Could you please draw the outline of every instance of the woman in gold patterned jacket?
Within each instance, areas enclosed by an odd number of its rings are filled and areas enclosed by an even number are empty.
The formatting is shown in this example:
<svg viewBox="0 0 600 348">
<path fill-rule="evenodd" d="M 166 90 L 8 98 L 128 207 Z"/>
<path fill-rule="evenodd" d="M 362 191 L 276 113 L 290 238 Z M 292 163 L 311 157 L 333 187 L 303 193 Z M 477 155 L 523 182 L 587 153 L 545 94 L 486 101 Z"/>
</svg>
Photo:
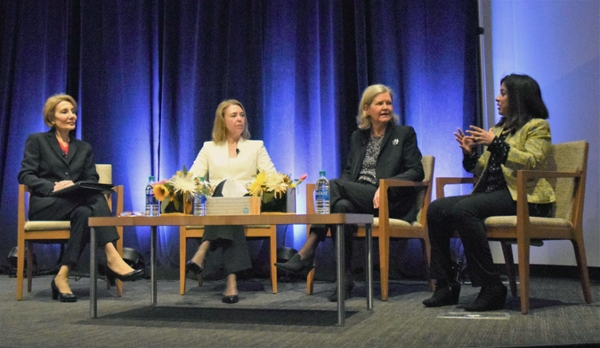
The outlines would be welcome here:
<svg viewBox="0 0 600 348">
<path fill-rule="evenodd" d="M 516 215 L 516 178 L 518 170 L 544 169 L 547 155 L 551 144 L 550 128 L 547 121 L 548 111 L 543 101 L 538 83 L 527 75 L 510 74 L 501 80 L 500 94 L 496 98 L 499 113 L 503 118 L 489 131 L 473 126 L 464 133 L 459 129 L 454 135 L 464 155 L 463 168 L 480 178 L 472 193 L 468 195 L 438 199 L 430 205 L 427 215 L 428 230 L 431 244 L 431 278 L 436 280 L 436 288 L 432 297 L 422 302 L 427 308 L 458 304 L 460 286 L 452 275 L 451 265 L 450 240 L 457 230 L 461 238 L 473 286 L 481 286 L 480 293 L 474 301 L 463 305 L 466 311 L 485 311 L 503 309 L 508 291 L 495 270 L 483 222 L 488 216 Z M 544 178 L 528 184 L 528 199 L 530 214 L 534 216 L 552 216 L 555 198 L 552 187 Z M 480 155 L 474 150 L 477 145 L 485 145 L 485 151 Z"/>
</svg>

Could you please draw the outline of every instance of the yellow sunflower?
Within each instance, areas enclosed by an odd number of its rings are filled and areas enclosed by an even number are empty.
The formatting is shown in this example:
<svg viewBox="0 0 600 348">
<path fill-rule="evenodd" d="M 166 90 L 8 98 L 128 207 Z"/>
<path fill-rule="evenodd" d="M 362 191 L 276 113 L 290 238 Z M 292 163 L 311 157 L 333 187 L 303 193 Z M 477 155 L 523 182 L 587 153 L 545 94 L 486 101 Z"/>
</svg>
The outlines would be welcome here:
<svg viewBox="0 0 600 348">
<path fill-rule="evenodd" d="M 250 184 L 249 189 L 248 189 L 250 194 L 254 196 L 260 196 L 262 193 L 264 189 L 263 185 L 265 184 L 267 177 L 266 172 L 262 171 L 257 174 L 257 175 L 255 180 Z"/>
<path fill-rule="evenodd" d="M 162 201 L 168 197 L 169 197 L 170 193 L 169 189 L 163 184 L 155 184 L 153 187 L 153 193 L 155 197 L 157 200 Z"/>
</svg>

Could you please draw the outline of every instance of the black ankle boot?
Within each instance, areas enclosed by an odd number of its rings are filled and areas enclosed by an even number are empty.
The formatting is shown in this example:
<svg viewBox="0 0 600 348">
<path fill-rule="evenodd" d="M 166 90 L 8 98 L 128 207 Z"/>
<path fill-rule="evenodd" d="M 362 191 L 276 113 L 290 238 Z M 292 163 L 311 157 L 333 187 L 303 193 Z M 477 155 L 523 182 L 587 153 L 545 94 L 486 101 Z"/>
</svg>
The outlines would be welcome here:
<svg viewBox="0 0 600 348">
<path fill-rule="evenodd" d="M 503 309 L 506 300 L 507 292 L 507 288 L 502 283 L 498 283 L 498 284 L 482 286 L 480 293 L 474 301 L 468 304 L 466 304 L 462 307 L 467 311 L 474 311 L 478 312 L 485 311 L 490 311 Z"/>
<path fill-rule="evenodd" d="M 436 287 L 434 293 L 431 298 L 427 299 L 422 302 L 426 307 L 438 307 L 457 304 L 458 302 L 460 291 L 460 284 L 454 282 L 436 281 Z"/>
<path fill-rule="evenodd" d="M 274 264 L 277 268 L 288 272 L 295 273 L 308 273 L 314 266 L 314 255 L 301 260 L 300 254 L 295 254 L 291 259 L 284 263 L 276 263 Z"/>
<path fill-rule="evenodd" d="M 346 278 L 345 291 L 345 299 L 347 299 L 351 297 L 351 293 L 354 287 L 354 281 L 350 278 Z M 338 300 L 338 290 L 336 285 L 336 288 L 332 294 L 327 299 L 331 302 L 337 302 Z"/>
</svg>

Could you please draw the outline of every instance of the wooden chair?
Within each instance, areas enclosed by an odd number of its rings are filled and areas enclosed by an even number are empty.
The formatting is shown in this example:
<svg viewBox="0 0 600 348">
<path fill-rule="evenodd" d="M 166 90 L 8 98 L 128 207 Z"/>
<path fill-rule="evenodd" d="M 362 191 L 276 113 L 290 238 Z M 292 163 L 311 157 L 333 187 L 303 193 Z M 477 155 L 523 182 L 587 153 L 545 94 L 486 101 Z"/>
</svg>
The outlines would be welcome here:
<svg viewBox="0 0 600 348">
<path fill-rule="evenodd" d="M 276 236 L 277 232 L 276 225 L 252 225 L 248 226 L 244 226 L 244 231 L 247 238 L 269 238 L 270 258 L 269 263 L 270 261 L 271 278 L 273 293 L 276 294 L 278 290 L 277 285 L 277 270 L 274 265 L 277 259 L 277 253 Z M 186 271 L 185 267 L 186 263 L 187 240 L 189 238 L 202 238 L 204 233 L 204 226 L 180 226 L 180 294 L 184 296 L 186 285 Z"/>
<path fill-rule="evenodd" d="M 25 260 L 27 260 L 27 291 L 32 292 L 33 264 L 33 244 L 37 242 L 50 243 L 57 243 L 66 242 L 70 236 L 70 221 L 28 221 L 28 213 L 29 193 L 26 185 L 19 185 L 18 194 L 18 239 L 17 262 L 17 288 L 16 292 L 17 300 L 21 300 L 23 296 L 23 287 Z M 116 208 L 114 211 L 117 216 L 123 211 L 123 186 L 119 185 L 114 187 L 114 193 L 107 197 L 110 209 L 113 210 L 113 200 L 115 200 Z M 96 169 L 99 175 L 99 182 L 112 184 L 112 166 L 109 164 L 97 164 Z M 116 248 L 122 256 L 123 250 L 123 228 L 119 227 L 117 230 L 120 237 L 116 244 Z M 117 295 L 122 296 L 122 283 L 117 279 Z M 110 285 L 107 279 L 107 289 L 110 289 Z M 24 256 L 27 251 L 27 257 Z"/>
<path fill-rule="evenodd" d="M 430 256 L 430 246 L 426 220 L 426 214 L 431 198 L 432 189 L 431 183 L 434 173 L 435 158 L 431 156 L 423 156 L 422 161 L 426 178 L 421 182 L 389 179 L 380 179 L 380 200 L 379 217 L 374 217 L 372 228 L 373 238 L 379 238 L 381 297 L 382 301 L 387 301 L 389 292 L 389 254 L 390 238 L 416 238 L 420 239 L 428 273 Z M 419 209 L 416 222 L 411 223 L 398 219 L 389 218 L 389 212 L 388 189 L 394 187 L 423 188 L 418 195 L 417 202 Z M 314 213 L 314 203 L 312 197 L 314 190 L 314 184 L 307 184 L 307 214 Z M 307 293 L 311 294 L 313 290 L 314 269 L 309 272 L 307 279 Z M 365 237 L 365 231 L 364 226 L 360 226 L 355 236 Z M 433 289 L 432 282 L 428 285 Z"/>
<path fill-rule="evenodd" d="M 545 240 L 570 240 L 573 245 L 575 256 L 580 273 L 584 298 L 587 304 L 592 302 L 589 277 L 585 252 L 582 223 L 588 152 L 589 144 L 585 140 L 552 145 L 551 150 L 548 156 L 546 170 L 518 170 L 517 175 L 517 216 L 495 216 L 485 219 L 485 226 L 489 240 L 502 242 L 502 246 L 513 296 L 516 296 L 516 286 L 512 248 L 512 244 L 516 241 L 518 253 L 521 306 L 521 312 L 526 315 L 529 311 L 529 282 L 530 246 Z M 527 181 L 538 178 L 546 178 L 555 190 L 556 198 L 556 215 L 552 218 L 530 217 L 527 202 Z M 474 183 L 474 178 L 437 178 L 436 182 L 438 198 L 444 197 L 444 186 L 451 184 Z"/>
</svg>

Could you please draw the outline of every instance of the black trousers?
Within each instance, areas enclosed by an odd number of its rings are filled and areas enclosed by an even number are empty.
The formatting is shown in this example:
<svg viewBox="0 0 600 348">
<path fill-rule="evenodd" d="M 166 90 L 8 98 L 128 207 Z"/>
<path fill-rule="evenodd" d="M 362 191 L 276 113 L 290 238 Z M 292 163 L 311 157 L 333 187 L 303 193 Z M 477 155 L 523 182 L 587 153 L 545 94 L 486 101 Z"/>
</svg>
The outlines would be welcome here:
<svg viewBox="0 0 600 348">
<path fill-rule="evenodd" d="M 211 241 L 210 248 L 207 258 L 222 258 L 224 271 L 226 275 L 233 274 L 248 269 L 252 267 L 251 259 L 248 245 L 243 226 L 206 226 L 204 234 L 201 243 L 205 241 Z M 223 185 L 226 181 L 222 181 L 215 189 L 213 197 L 221 197 Z"/>
<path fill-rule="evenodd" d="M 430 204 L 427 214 L 428 229 L 431 246 L 431 278 L 440 281 L 449 281 L 453 279 L 450 240 L 454 235 L 455 230 L 459 234 L 463 244 L 465 255 L 473 286 L 491 285 L 500 281 L 499 275 L 495 269 L 483 221 L 489 216 L 499 216 L 516 215 L 516 204 L 507 188 L 502 190 L 486 193 L 475 193 L 468 195 L 443 198 L 437 200 Z M 530 216 L 550 216 L 554 204 L 530 204 Z"/>
<path fill-rule="evenodd" d="M 334 179 L 330 181 L 330 213 L 360 213 L 377 215 L 378 210 L 373 208 L 373 200 L 377 187 L 371 184 L 354 182 L 340 179 Z M 344 246 L 346 271 L 351 270 L 353 256 L 352 251 L 352 236 L 357 229 L 357 225 L 345 225 L 345 241 Z M 331 228 L 332 235 L 335 239 L 335 231 L 334 226 L 316 225 L 312 225 L 310 231 L 318 236 L 320 241 L 325 241 L 327 230 Z"/>
<path fill-rule="evenodd" d="M 204 234 L 201 242 L 210 241 L 210 250 L 206 257 L 211 257 L 222 258 L 224 271 L 226 275 L 233 274 L 248 269 L 252 267 L 251 259 L 247 242 L 244 232 L 243 226 L 206 226 Z"/>
<path fill-rule="evenodd" d="M 88 221 L 89 217 L 95 217 L 112 216 L 104 195 L 99 193 L 88 196 L 78 197 L 59 198 L 52 206 L 42 210 L 30 212 L 30 220 L 69 220 L 71 224 L 70 237 L 67 243 L 63 256 L 61 264 L 73 268 L 76 264 L 84 248 L 90 241 L 90 229 L 88 225 Z M 116 228 L 112 227 L 96 227 L 97 242 L 98 246 L 102 247 L 111 242 L 118 240 L 119 238 Z"/>
</svg>

